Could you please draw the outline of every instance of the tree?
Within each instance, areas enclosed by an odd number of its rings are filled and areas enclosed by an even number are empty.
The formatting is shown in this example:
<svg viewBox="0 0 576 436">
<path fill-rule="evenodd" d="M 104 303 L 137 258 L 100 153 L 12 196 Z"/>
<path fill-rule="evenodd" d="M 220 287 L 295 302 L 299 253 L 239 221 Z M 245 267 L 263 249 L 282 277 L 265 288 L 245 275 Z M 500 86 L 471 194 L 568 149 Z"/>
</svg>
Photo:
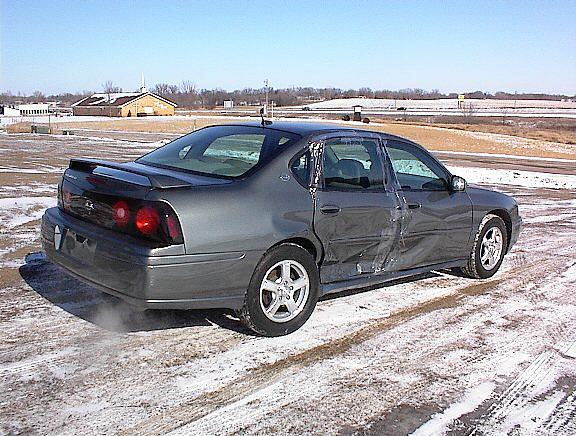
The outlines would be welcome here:
<svg viewBox="0 0 576 436">
<path fill-rule="evenodd" d="M 34 91 L 33 96 L 34 101 L 38 103 L 39 102 L 41 102 L 45 100 L 45 95 L 40 91 Z"/>
<path fill-rule="evenodd" d="M 165 83 L 159 83 L 154 86 L 153 91 L 155 93 L 162 96 L 165 96 L 169 94 L 169 85 Z"/>
<path fill-rule="evenodd" d="M 196 94 L 196 84 L 193 82 L 189 80 L 183 80 L 180 86 L 180 91 L 182 94 L 187 95 Z"/>
<path fill-rule="evenodd" d="M 475 104 L 471 102 L 466 102 L 468 103 L 463 103 L 460 109 L 461 109 L 462 114 L 467 122 L 470 122 L 470 119 L 476 114 L 477 110 L 477 109 Z"/>
<path fill-rule="evenodd" d="M 102 84 L 103 91 L 104 93 L 109 95 L 113 93 L 118 93 L 122 92 L 122 88 L 119 87 L 115 85 L 112 81 L 109 80 Z"/>
<path fill-rule="evenodd" d="M 505 125 L 507 120 L 506 120 L 509 108 L 507 107 L 503 107 L 499 109 L 502 116 L 502 125 Z"/>
<path fill-rule="evenodd" d="M 176 85 L 168 85 L 168 93 L 172 95 L 174 95 L 178 93 L 178 86 Z"/>
<path fill-rule="evenodd" d="M 363 96 L 367 98 L 374 98 L 374 92 L 368 87 L 361 87 L 363 88 L 359 88 L 358 93 L 361 96 Z"/>
<path fill-rule="evenodd" d="M 112 81 L 108 80 L 102 86 L 105 94 L 107 94 L 107 99 L 109 112 L 108 116 L 112 118 L 112 114 L 111 101 L 112 99 L 111 94 L 122 92 L 122 89 L 114 84 Z"/>
</svg>

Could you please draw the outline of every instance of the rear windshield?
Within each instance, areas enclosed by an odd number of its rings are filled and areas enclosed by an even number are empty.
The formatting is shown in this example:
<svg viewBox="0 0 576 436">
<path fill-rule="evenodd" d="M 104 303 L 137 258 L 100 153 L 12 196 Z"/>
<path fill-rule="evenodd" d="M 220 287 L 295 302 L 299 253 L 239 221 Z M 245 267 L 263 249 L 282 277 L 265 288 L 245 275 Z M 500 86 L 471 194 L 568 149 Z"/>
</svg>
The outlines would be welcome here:
<svg viewBox="0 0 576 436">
<path fill-rule="evenodd" d="M 273 130 L 267 128 L 240 126 L 214 126 L 199 130 L 179 138 L 152 152 L 138 159 L 138 163 L 166 168 L 183 170 L 204 175 L 210 175 L 220 177 L 235 178 L 244 176 L 251 170 L 262 165 L 271 159 L 283 148 L 300 139 L 299 135 Z"/>
</svg>

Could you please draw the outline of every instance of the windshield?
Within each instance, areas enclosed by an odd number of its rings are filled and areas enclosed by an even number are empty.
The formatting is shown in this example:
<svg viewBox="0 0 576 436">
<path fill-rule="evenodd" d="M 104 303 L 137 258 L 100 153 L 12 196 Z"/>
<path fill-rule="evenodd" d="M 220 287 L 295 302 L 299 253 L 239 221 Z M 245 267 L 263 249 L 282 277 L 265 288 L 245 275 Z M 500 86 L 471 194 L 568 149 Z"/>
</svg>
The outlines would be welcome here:
<svg viewBox="0 0 576 436">
<path fill-rule="evenodd" d="M 210 175 L 231 178 L 241 177 L 252 169 L 262 165 L 273 157 L 283 148 L 300 139 L 300 135 L 259 127 L 237 126 L 214 126 L 199 130 L 179 138 L 152 152 L 140 158 L 135 162 L 167 168 L 184 170 L 205 175 Z"/>
</svg>

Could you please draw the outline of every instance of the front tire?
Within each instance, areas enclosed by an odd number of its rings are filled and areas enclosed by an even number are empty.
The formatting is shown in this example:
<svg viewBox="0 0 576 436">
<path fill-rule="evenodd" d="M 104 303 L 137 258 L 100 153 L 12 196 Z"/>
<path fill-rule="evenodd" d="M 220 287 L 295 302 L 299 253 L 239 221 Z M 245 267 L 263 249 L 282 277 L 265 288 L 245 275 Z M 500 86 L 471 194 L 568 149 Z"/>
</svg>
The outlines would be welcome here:
<svg viewBox="0 0 576 436">
<path fill-rule="evenodd" d="M 504 222 L 499 216 L 492 214 L 487 214 L 480 223 L 479 229 L 475 237 L 474 243 L 467 265 L 461 269 L 462 273 L 470 278 L 483 279 L 491 277 L 499 270 L 508 245 L 506 227 Z"/>
<path fill-rule="evenodd" d="M 298 329 L 308 320 L 314 309 L 319 296 L 319 275 L 317 266 L 312 256 L 306 250 L 295 244 L 283 244 L 269 250 L 260 261 L 256 267 L 247 290 L 243 306 L 238 312 L 240 319 L 249 328 L 262 336 L 282 336 L 293 332 Z"/>
</svg>

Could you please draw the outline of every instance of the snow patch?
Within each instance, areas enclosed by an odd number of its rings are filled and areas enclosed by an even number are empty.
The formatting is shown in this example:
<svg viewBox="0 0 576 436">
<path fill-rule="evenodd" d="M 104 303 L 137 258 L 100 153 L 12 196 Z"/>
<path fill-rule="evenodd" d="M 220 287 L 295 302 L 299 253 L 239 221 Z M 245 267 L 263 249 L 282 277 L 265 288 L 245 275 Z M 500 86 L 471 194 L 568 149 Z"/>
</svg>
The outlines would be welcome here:
<svg viewBox="0 0 576 436">
<path fill-rule="evenodd" d="M 517 433 L 520 429 L 521 434 L 531 433 L 537 431 L 540 426 L 544 423 L 546 419 L 550 417 L 559 404 L 566 395 L 563 391 L 557 391 L 552 394 L 543 400 L 532 404 L 528 404 L 524 407 L 516 411 L 511 412 L 509 416 L 505 420 L 503 428 L 509 430 L 499 434 L 510 434 L 515 430 Z"/>
<path fill-rule="evenodd" d="M 560 221 L 571 220 L 576 218 L 576 214 L 563 213 L 565 214 L 549 215 L 545 215 L 528 218 L 523 219 L 527 223 L 531 223 L 535 224 L 538 223 L 547 223 Z"/>
<path fill-rule="evenodd" d="M 576 164 L 576 160 L 568 159 L 543 157 L 527 156 L 514 155 L 502 154 L 491 153 L 473 152 L 449 151 L 441 150 L 433 150 L 432 153 L 435 154 L 444 154 L 458 156 L 468 156 L 485 157 L 500 158 L 520 160 L 538 161 L 559 162 L 565 163 L 572 162 Z"/>
<path fill-rule="evenodd" d="M 45 209 L 56 205 L 56 198 L 52 197 L 22 197 L 18 198 L 0 198 L 0 217 L 5 227 L 9 229 L 16 227 L 41 218 Z"/>
<path fill-rule="evenodd" d="M 495 384 L 491 382 L 486 382 L 477 386 L 469 391 L 460 402 L 455 403 L 448 407 L 444 412 L 433 415 L 431 419 L 411 434 L 414 436 L 422 436 L 441 435 L 445 433 L 451 423 L 462 416 L 475 410 L 481 404 L 490 397 L 495 388 Z"/>
<path fill-rule="evenodd" d="M 481 168 L 461 167 L 447 165 L 448 169 L 454 174 L 462 174 L 466 175 L 466 180 L 471 183 L 486 184 L 493 184 L 510 185 L 526 187 L 560 189 L 576 189 L 576 176 L 526 171 Z"/>
</svg>

